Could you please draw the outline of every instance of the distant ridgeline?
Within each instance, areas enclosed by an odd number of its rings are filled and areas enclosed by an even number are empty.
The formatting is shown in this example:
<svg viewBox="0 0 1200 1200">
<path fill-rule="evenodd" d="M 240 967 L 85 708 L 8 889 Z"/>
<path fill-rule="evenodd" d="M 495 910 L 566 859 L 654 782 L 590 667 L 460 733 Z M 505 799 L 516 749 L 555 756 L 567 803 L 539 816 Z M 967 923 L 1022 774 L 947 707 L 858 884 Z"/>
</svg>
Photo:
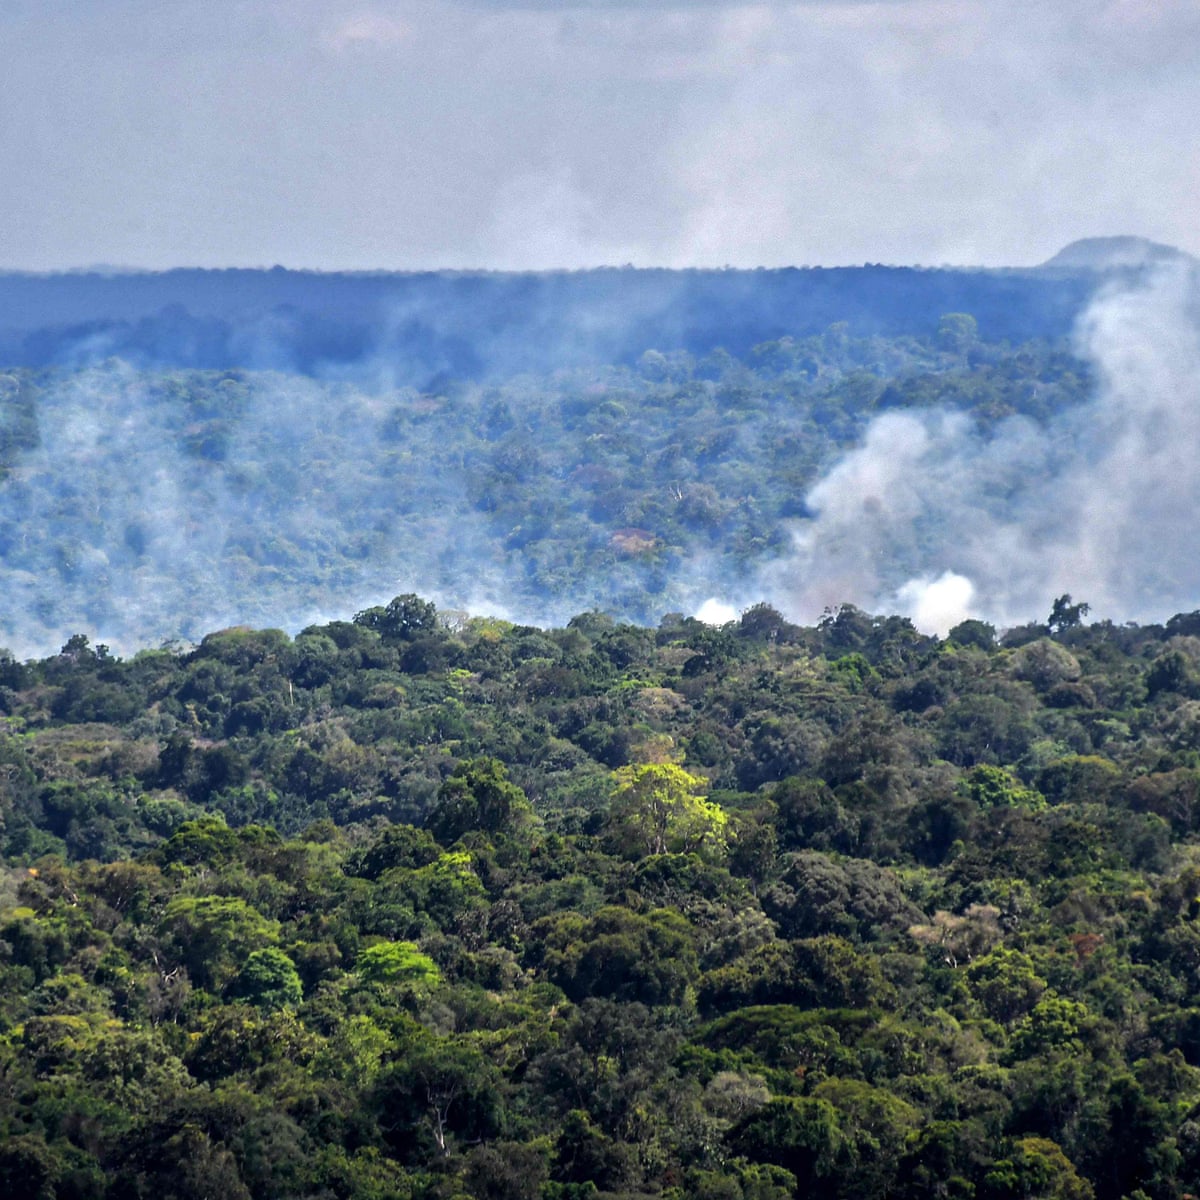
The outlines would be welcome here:
<svg viewBox="0 0 1200 1200">
<path fill-rule="evenodd" d="M 704 354 L 719 346 L 738 356 L 767 339 L 817 334 L 833 323 L 846 322 L 853 336 L 931 335 L 944 312 L 970 312 L 988 340 L 1063 336 L 1101 280 L 1116 272 L 1132 276 L 1179 252 L 1134 239 L 1094 239 L 1074 244 L 1041 268 L 992 270 L 881 266 L 739 270 L 604 269 L 540 273 L 450 272 L 337 274 L 270 269 L 176 270 L 159 273 L 0 274 L 0 363 L 11 366 L 77 365 L 114 357 L 142 366 L 269 368 L 312 375 L 363 378 L 425 386 L 443 376 L 477 379 L 581 365 L 630 362 L 648 348 Z"/>
</svg>

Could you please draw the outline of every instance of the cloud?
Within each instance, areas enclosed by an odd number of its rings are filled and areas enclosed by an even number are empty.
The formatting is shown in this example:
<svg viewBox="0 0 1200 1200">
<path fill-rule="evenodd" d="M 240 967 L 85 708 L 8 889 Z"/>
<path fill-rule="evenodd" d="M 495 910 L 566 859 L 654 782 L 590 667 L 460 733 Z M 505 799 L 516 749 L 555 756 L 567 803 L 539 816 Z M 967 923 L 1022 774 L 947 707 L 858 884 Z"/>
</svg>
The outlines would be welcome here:
<svg viewBox="0 0 1200 1200">
<path fill-rule="evenodd" d="M 336 52 L 364 46 L 389 46 L 405 42 L 412 36 L 412 28 L 409 23 L 397 17 L 377 12 L 362 12 L 342 19 L 335 27 L 326 32 L 323 38 L 324 43 Z"/>
<path fill-rule="evenodd" d="M 878 261 L 1009 265 L 1042 261 L 1065 243 L 1089 234 L 1136 233 L 1197 251 L 1193 213 L 1200 152 L 1190 124 L 1200 104 L 1200 9 L 1193 3 L 894 0 L 872 3 L 580 3 L 348 0 L 150 4 L 148 0 L 112 0 L 102 5 L 0 6 L 15 119 L 0 127 L 0 154 L 23 169 L 0 176 L 1 264 L 34 269 L 94 262 L 383 268 L 524 265 L 516 251 L 554 249 L 513 216 L 515 195 L 556 222 L 563 268 L 623 255 L 640 264 L 741 266 Z"/>
<path fill-rule="evenodd" d="M 810 7 L 817 8 L 856 7 L 860 8 L 925 3 L 929 0 L 456 0 L 467 7 L 520 11 L 546 11 L 646 9 L 670 10 L 739 9 L 781 7 Z"/>
</svg>

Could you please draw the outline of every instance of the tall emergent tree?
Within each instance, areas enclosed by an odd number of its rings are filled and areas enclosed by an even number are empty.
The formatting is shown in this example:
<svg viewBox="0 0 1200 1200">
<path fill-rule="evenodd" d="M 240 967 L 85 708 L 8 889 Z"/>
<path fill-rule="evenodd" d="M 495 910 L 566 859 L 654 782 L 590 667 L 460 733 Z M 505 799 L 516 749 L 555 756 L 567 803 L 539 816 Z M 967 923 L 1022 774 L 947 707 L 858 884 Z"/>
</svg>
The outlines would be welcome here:
<svg viewBox="0 0 1200 1200">
<path fill-rule="evenodd" d="M 727 817 L 719 805 L 706 800 L 699 793 L 706 781 L 674 764 L 636 764 L 621 768 L 615 774 L 616 785 L 609 813 L 609 827 L 617 842 L 626 852 L 642 854 L 688 853 L 723 846 Z"/>
</svg>

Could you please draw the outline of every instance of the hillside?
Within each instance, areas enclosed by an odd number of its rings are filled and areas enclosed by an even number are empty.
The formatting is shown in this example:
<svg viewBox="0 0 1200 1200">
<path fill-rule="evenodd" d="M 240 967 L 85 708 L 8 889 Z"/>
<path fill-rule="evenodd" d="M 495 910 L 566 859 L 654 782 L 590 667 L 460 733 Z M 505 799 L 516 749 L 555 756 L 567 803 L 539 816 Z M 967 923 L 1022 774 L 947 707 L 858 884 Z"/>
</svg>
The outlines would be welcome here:
<svg viewBox="0 0 1200 1200">
<path fill-rule="evenodd" d="M 1007 626 L 1030 619 L 1064 589 L 1086 590 L 1109 618 L 1145 620 L 1163 607 L 1190 608 L 1200 590 L 1189 539 L 1196 485 L 1194 281 L 1148 269 L 1168 251 L 1137 239 L 1092 239 L 1069 247 L 1047 267 L 1022 271 L 927 270 L 885 267 L 759 271 L 640 271 L 327 275 L 279 270 L 0 276 L 0 586 L 10 602 L 0 613 L 0 641 L 21 655 L 46 653 L 77 631 L 123 650 L 241 622 L 298 628 L 342 608 L 348 595 L 378 599 L 419 587 L 443 606 L 545 625 L 592 607 L 641 623 L 716 601 L 724 612 L 766 597 L 793 620 L 812 621 L 831 603 L 905 610 L 937 632 L 969 614 Z"/>
<path fill-rule="evenodd" d="M 1047 620 L 997 640 L 988 625 L 967 621 L 940 642 L 903 620 L 843 608 L 804 628 L 759 605 L 721 629 L 676 616 L 648 629 L 589 613 L 553 630 L 447 616 L 409 595 L 299 634 L 241 628 L 209 634 L 193 651 L 148 650 L 123 661 L 80 637 L 40 662 L 0 661 L 0 805 L 6 862 L 0 885 L 0 1185 L 8 1197 L 382 1197 L 560 1200 L 584 1196 L 778 1200 L 799 1196 L 1178 1199 L 1200 1186 L 1200 1078 L 1194 934 L 1200 782 L 1194 711 L 1200 694 L 1200 614 L 1145 627 L 1086 624 L 1086 606 L 1060 596 Z"/>
<path fill-rule="evenodd" d="M 49 652 L 77 631 L 124 650 L 172 638 L 195 640 L 212 627 L 244 622 L 297 628 L 341 608 L 347 595 L 383 598 L 419 584 L 444 606 L 547 623 L 589 607 L 648 623 L 675 609 L 692 612 L 709 596 L 738 599 L 748 580 L 789 555 L 794 523 L 808 514 L 805 494 L 878 417 L 957 410 L 984 432 L 1018 416 L 1042 423 L 1076 410 L 1090 394 L 1090 368 L 1064 344 L 984 342 L 966 317 L 950 319 L 926 338 L 856 338 L 841 324 L 817 336 L 762 341 L 742 360 L 720 350 L 702 357 L 647 349 L 635 363 L 515 377 L 493 384 L 453 382 L 426 391 L 392 386 L 376 390 L 274 372 L 137 370 L 118 360 L 87 368 L 15 369 L 0 377 L 0 586 L 10 602 L 0 612 L 0 642 L 22 655 Z M 896 554 L 897 587 L 921 565 Z M 765 581 L 747 603 L 766 595 L 790 607 Z"/>
</svg>

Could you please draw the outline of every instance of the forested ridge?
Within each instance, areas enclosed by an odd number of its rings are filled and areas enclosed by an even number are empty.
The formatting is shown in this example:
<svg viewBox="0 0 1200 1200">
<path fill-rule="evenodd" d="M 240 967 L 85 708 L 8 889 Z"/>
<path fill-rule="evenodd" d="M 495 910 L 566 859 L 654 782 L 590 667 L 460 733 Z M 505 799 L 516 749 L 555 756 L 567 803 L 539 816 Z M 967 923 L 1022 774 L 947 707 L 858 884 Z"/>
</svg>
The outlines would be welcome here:
<svg viewBox="0 0 1200 1200">
<path fill-rule="evenodd" d="M 399 383 L 425 388 L 443 378 L 495 381 L 518 373 L 635 361 L 648 346 L 702 356 L 720 347 L 740 357 L 758 344 L 784 336 L 815 336 L 834 322 L 849 321 L 860 334 L 887 337 L 930 335 L 943 312 L 964 310 L 976 315 L 989 338 L 1018 341 L 1065 335 L 1097 289 L 1118 279 L 1129 286 L 1146 277 L 1154 260 L 1125 264 L 1101 250 L 1098 257 L 1065 255 L 1039 269 L 928 268 L 867 264 L 862 267 L 692 270 L 615 268 L 538 272 L 454 271 L 350 273 L 251 269 L 134 272 L 0 273 L 0 360 L 11 366 L 81 365 L 115 356 L 143 368 L 268 368 L 326 378 L 369 378 L 381 370 Z"/>
<path fill-rule="evenodd" d="M 801 628 L 763 604 L 718 628 L 673 613 L 649 628 L 591 612 L 548 630 L 445 611 L 408 594 L 295 635 L 241 627 L 123 658 L 77 634 L 50 658 L 0 661 L 0 837 L 0 1193 L 14 1197 L 383 1197 L 565 1200 L 598 1195 L 773 1200 L 786 1197 L 1181 1198 L 1200 1189 L 1200 613 L 1150 627 L 1087 621 L 1087 605 L 1063 595 L 1045 621 L 1006 632 L 969 620 L 941 640 L 846 605 Z"/>
</svg>

